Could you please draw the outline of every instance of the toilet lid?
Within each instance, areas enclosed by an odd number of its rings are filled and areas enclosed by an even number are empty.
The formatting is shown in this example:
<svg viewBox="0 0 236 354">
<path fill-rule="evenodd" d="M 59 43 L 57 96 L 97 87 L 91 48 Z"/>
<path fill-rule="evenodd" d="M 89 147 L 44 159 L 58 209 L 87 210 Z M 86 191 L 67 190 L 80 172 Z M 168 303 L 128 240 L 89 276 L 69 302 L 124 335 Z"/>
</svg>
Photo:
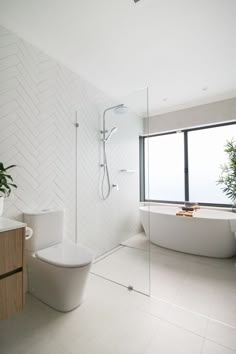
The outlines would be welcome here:
<svg viewBox="0 0 236 354">
<path fill-rule="evenodd" d="M 90 264 L 93 260 L 93 254 L 91 250 L 82 246 L 69 241 L 65 241 L 61 243 L 47 248 L 36 252 L 36 257 L 46 262 L 57 266 L 64 267 L 81 267 Z"/>
</svg>

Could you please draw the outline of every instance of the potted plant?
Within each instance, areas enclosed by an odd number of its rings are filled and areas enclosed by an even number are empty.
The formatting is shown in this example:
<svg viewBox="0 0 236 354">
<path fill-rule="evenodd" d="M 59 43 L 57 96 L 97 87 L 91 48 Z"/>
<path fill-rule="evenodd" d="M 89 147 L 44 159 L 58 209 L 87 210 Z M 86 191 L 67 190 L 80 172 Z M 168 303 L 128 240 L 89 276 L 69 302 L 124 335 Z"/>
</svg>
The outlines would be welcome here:
<svg viewBox="0 0 236 354">
<path fill-rule="evenodd" d="M 226 143 L 224 152 L 225 151 L 226 152 L 228 156 L 228 162 L 221 166 L 221 174 L 219 178 L 218 183 L 223 185 L 222 189 L 228 198 L 232 200 L 232 211 L 236 213 L 236 142 L 232 139 Z"/>
<path fill-rule="evenodd" d="M 0 216 L 2 215 L 4 202 L 4 198 L 9 196 L 10 195 L 12 191 L 12 187 L 15 188 L 17 188 L 16 184 L 13 183 L 13 179 L 11 175 L 9 174 L 8 170 L 12 169 L 13 168 L 17 166 L 15 165 L 11 165 L 7 167 L 6 168 L 2 162 L 0 162 Z"/>
</svg>

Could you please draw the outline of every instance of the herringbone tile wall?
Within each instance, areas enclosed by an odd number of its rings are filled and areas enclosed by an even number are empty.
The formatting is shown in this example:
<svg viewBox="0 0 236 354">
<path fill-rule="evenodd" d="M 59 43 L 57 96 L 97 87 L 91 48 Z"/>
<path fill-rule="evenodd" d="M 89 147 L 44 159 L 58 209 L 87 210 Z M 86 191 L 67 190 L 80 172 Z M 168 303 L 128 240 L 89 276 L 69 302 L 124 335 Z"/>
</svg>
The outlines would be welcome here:
<svg viewBox="0 0 236 354">
<path fill-rule="evenodd" d="M 0 160 L 7 164 L 17 164 L 18 166 L 13 173 L 18 188 L 5 203 L 4 216 L 22 219 L 22 211 L 30 209 L 65 208 L 66 212 L 66 237 L 75 239 L 76 167 L 76 143 L 75 112 L 77 110 L 79 123 L 77 151 L 78 173 L 78 240 L 92 248 L 100 254 L 118 245 L 121 240 L 136 232 L 140 226 L 138 214 L 138 134 L 142 123 L 133 115 L 114 123 L 120 131 L 109 147 L 109 154 L 113 181 L 120 183 L 120 191 L 113 194 L 106 203 L 99 198 L 100 158 L 100 147 L 101 111 L 111 104 L 111 100 L 98 90 L 57 62 L 4 28 L 0 26 Z M 132 168 L 137 171 L 132 177 L 118 172 L 123 168 Z"/>
</svg>

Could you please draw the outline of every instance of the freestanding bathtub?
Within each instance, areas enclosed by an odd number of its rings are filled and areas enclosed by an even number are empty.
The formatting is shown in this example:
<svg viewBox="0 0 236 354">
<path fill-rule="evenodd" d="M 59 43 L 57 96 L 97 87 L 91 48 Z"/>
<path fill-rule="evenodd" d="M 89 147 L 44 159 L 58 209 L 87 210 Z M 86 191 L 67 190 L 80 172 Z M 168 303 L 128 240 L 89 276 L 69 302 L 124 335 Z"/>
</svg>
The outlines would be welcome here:
<svg viewBox="0 0 236 354">
<path fill-rule="evenodd" d="M 236 214 L 231 212 L 209 209 L 200 209 L 195 212 L 193 217 L 176 216 L 176 212 L 180 208 L 173 206 L 155 206 L 144 206 L 140 207 L 140 216 L 142 225 L 146 235 L 152 243 L 167 248 L 187 253 L 198 255 L 211 257 L 226 258 L 236 255 L 236 241 L 234 232 L 236 232 Z"/>
</svg>

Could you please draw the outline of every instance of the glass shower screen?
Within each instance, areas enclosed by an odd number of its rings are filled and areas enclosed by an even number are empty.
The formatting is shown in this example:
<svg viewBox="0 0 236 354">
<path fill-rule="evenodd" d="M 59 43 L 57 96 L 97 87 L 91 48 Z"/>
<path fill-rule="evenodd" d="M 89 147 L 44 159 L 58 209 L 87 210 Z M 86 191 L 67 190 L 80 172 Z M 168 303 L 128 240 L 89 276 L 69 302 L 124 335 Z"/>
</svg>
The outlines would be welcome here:
<svg viewBox="0 0 236 354">
<path fill-rule="evenodd" d="M 144 134 L 144 127 L 148 125 L 147 89 L 142 89 L 111 103 L 103 108 L 100 117 L 100 124 L 98 137 L 99 161 L 99 177 L 97 199 L 95 204 L 97 236 L 92 248 L 98 254 L 92 269 L 93 274 L 141 293 L 149 294 L 149 235 L 144 233 L 140 217 L 141 179 L 140 170 L 140 142 Z"/>
</svg>

